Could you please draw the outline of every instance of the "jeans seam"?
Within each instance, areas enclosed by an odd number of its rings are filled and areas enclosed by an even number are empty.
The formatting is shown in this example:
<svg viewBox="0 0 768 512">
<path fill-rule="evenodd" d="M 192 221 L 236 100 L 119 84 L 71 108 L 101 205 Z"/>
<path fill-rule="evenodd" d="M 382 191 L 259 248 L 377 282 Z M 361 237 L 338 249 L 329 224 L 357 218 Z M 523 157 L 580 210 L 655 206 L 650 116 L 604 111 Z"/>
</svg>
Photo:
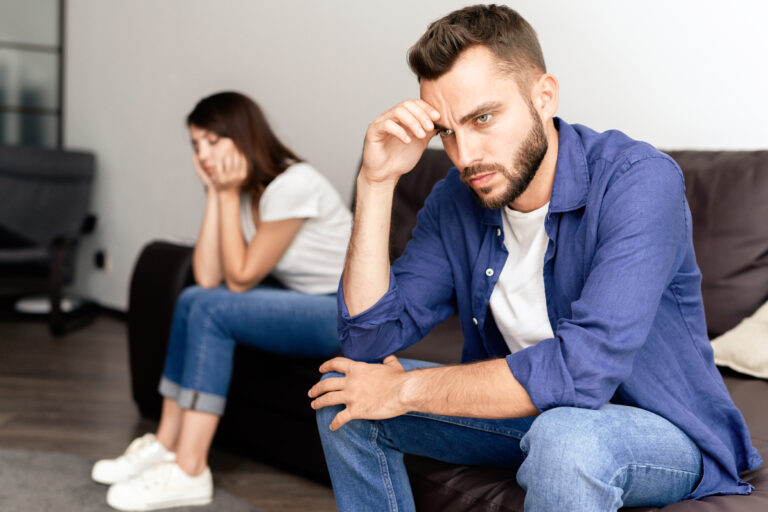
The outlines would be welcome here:
<svg viewBox="0 0 768 512">
<path fill-rule="evenodd" d="M 478 425 L 468 421 L 467 422 L 454 420 L 450 420 L 444 417 L 427 414 L 408 412 L 406 416 L 418 417 L 440 422 L 447 424 L 459 426 L 476 430 L 500 435 L 520 440 L 525 436 L 526 432 L 513 429 L 494 428 L 486 425 Z"/>
<path fill-rule="evenodd" d="M 685 474 L 701 478 L 701 472 L 696 472 L 687 470 L 652 464 L 628 463 L 617 469 L 608 481 L 609 485 L 615 486 L 620 474 L 630 469 L 638 469 L 645 468 L 662 471 Z"/>
<path fill-rule="evenodd" d="M 389 503 L 389 509 L 393 512 L 397 512 L 398 508 L 395 493 L 392 485 L 391 478 L 385 454 L 378 445 L 378 424 L 375 420 L 370 422 L 371 427 L 369 439 L 369 443 L 377 455 L 377 458 L 379 462 L 379 467 Z"/>
<path fill-rule="evenodd" d="M 669 471 L 675 473 L 686 473 L 690 475 L 697 476 L 701 476 L 701 473 L 694 471 L 689 471 L 686 469 L 671 468 L 666 466 L 661 466 L 654 464 L 638 464 L 634 462 L 630 464 L 626 464 L 616 471 L 614 475 L 611 479 L 612 482 L 613 480 L 619 472 L 629 468 L 637 469 L 644 468 L 653 469 L 661 471 Z"/>
</svg>

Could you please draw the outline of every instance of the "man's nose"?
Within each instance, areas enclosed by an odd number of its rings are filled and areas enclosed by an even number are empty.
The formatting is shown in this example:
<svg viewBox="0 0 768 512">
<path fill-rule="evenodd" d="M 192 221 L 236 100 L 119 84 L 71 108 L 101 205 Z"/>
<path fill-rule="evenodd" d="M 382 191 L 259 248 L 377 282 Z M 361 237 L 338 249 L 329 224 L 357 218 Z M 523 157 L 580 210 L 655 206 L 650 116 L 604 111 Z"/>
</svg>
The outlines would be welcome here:
<svg viewBox="0 0 768 512">
<path fill-rule="evenodd" d="M 480 153 L 479 146 L 471 135 L 455 133 L 456 153 L 456 160 L 454 163 L 460 171 L 478 163 L 482 162 L 482 156 Z"/>
</svg>

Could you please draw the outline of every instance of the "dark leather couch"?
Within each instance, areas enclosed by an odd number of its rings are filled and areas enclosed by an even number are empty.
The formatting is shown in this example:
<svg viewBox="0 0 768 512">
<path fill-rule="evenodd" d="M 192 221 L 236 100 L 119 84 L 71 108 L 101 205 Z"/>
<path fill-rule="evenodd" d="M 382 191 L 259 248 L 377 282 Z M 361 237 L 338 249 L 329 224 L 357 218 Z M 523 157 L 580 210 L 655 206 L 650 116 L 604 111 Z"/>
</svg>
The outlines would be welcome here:
<svg viewBox="0 0 768 512">
<path fill-rule="evenodd" d="M 669 153 L 683 168 L 694 221 L 694 242 L 704 278 L 702 285 L 710 335 L 720 335 L 756 310 L 768 297 L 768 151 L 735 152 L 681 151 Z M 215 441 L 325 482 L 328 478 L 312 411 L 305 391 L 317 380 L 320 360 L 287 358 L 264 353 L 249 347 L 237 348 L 234 373 L 228 404 Z M 156 390 L 162 368 L 174 300 L 183 287 L 191 283 L 191 248 L 165 242 L 152 242 L 144 248 L 137 262 L 131 282 L 128 323 L 133 396 L 142 414 L 153 419 L 159 416 L 160 398 Z M 523 511 L 523 494 L 512 471 L 452 465 L 409 455 L 406 460 L 419 511 Z M 401 253 L 415 223 L 416 215 L 435 182 L 452 166 L 444 152 L 429 149 L 415 170 L 400 180 L 393 207 L 392 258 Z M 768 462 L 768 381 L 752 378 L 723 369 L 725 382 L 750 427 L 753 443 Z M 751 496 L 718 496 L 666 506 L 662 510 L 671 512 L 718 511 L 764 512 L 768 510 L 768 464 L 743 477 L 757 487 Z M 434 329 L 427 338 L 399 355 L 447 363 L 459 361 L 462 338 L 456 316 Z"/>
</svg>

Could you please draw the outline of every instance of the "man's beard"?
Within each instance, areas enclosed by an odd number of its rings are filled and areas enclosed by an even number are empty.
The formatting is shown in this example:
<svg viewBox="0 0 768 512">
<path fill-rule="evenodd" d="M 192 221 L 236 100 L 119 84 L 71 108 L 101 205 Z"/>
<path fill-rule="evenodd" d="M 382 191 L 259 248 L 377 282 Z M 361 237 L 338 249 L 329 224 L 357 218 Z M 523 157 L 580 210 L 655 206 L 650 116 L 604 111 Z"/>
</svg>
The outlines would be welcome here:
<svg viewBox="0 0 768 512">
<path fill-rule="evenodd" d="M 494 197 L 485 197 L 471 187 L 469 187 L 478 202 L 487 209 L 498 209 L 515 201 L 528 187 L 535 176 L 548 149 L 548 143 L 541 119 L 529 101 L 529 108 L 533 121 L 533 125 L 516 153 L 512 170 L 499 163 L 484 163 L 465 168 L 462 173 L 462 180 L 466 183 L 473 176 L 496 171 L 506 179 L 506 188 L 501 194 Z M 491 193 L 492 187 L 483 187 L 478 190 L 483 194 Z"/>
</svg>

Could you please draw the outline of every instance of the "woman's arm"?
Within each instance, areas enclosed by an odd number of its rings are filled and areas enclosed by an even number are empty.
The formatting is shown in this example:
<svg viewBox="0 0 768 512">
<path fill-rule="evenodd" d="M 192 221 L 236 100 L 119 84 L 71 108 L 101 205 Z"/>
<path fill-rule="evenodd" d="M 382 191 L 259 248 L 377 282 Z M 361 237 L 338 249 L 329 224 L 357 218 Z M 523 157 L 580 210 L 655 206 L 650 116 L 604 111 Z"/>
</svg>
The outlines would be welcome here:
<svg viewBox="0 0 768 512">
<path fill-rule="evenodd" d="M 219 230 L 219 218 L 218 195 L 212 183 L 211 179 L 203 169 L 196 154 L 193 154 L 193 162 L 195 170 L 206 188 L 206 201 L 203 219 L 193 254 L 193 272 L 196 283 L 201 287 L 210 288 L 218 286 L 223 278 L 223 272 L 221 258 Z"/>
<path fill-rule="evenodd" d="M 218 286 L 223 278 L 220 245 L 218 197 L 216 191 L 207 191 L 205 212 L 193 255 L 193 271 L 196 283 L 202 287 L 209 288 Z"/>
<path fill-rule="evenodd" d="M 305 219 L 297 218 L 260 223 L 255 236 L 246 247 L 240 225 L 240 201 L 239 190 L 232 188 L 223 188 L 218 194 L 219 233 L 224 279 L 228 288 L 235 292 L 243 292 L 253 287 L 268 275 L 284 254 L 300 229 Z"/>
</svg>

